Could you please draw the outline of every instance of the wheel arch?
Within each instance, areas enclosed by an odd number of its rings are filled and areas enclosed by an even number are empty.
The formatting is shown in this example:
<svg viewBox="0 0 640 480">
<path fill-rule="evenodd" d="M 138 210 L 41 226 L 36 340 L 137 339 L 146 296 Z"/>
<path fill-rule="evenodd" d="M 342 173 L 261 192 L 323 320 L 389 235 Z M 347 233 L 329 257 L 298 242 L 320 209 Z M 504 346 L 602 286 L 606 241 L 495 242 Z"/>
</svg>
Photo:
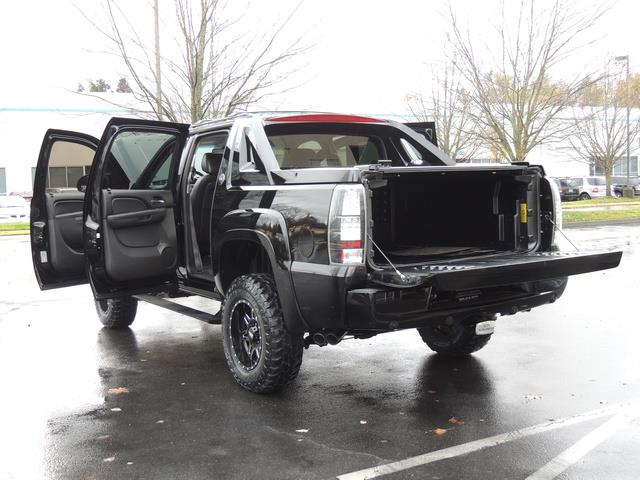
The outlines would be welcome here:
<svg viewBox="0 0 640 480">
<path fill-rule="evenodd" d="M 241 275 L 252 273 L 267 273 L 272 275 L 276 286 L 287 329 L 293 332 L 302 332 L 308 330 L 300 313 L 295 295 L 290 272 L 291 260 L 286 225 L 282 216 L 277 212 L 264 209 L 255 209 L 251 210 L 238 210 L 230 212 L 222 219 L 216 233 L 212 252 L 216 262 L 215 281 L 217 289 L 224 294 L 233 279 Z"/>
</svg>

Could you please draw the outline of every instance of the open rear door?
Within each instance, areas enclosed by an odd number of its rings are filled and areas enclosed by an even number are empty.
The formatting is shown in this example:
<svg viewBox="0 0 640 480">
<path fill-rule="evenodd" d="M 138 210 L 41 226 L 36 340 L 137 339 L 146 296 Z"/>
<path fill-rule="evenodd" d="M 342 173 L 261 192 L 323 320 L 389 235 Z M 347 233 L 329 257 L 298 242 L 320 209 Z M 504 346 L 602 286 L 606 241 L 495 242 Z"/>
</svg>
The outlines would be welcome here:
<svg viewBox="0 0 640 480">
<path fill-rule="evenodd" d="M 109 123 L 102 137 L 87 191 L 84 221 L 84 246 L 89 268 L 91 284 L 97 299 L 151 292 L 175 284 L 178 259 L 178 248 L 176 230 L 176 191 L 177 167 L 188 131 L 188 125 L 172 123 L 119 118 L 114 118 Z"/>
<path fill-rule="evenodd" d="M 86 283 L 85 267 L 82 236 L 82 224 L 84 193 L 78 190 L 78 181 L 89 173 L 98 145 L 98 140 L 91 136 L 75 132 L 51 129 L 46 132 L 39 155 L 34 180 L 30 222 L 32 257 L 36 277 L 41 289 L 50 289 Z"/>
</svg>

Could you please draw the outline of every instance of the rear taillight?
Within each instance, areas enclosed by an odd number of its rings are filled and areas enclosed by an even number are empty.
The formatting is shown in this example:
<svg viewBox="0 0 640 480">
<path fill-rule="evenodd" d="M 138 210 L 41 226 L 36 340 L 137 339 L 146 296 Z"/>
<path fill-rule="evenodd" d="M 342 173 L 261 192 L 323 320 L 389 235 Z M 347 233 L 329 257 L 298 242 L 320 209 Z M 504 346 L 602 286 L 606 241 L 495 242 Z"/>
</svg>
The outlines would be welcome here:
<svg viewBox="0 0 640 480">
<path fill-rule="evenodd" d="M 598 187 L 593 187 L 592 190 L 593 193 L 598 193 L 599 189 L 598 191 Z"/>
<path fill-rule="evenodd" d="M 334 264 L 363 264 L 365 247 L 365 218 L 364 185 L 337 185 L 333 192 L 330 209 L 328 234 L 330 262 Z"/>
</svg>

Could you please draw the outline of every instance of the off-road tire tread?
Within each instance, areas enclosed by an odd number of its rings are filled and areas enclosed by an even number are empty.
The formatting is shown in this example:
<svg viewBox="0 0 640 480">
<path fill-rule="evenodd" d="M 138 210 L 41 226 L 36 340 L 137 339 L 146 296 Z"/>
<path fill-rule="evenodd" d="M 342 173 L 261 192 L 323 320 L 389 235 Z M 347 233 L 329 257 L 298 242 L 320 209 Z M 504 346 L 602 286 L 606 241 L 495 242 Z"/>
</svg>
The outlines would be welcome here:
<svg viewBox="0 0 640 480">
<path fill-rule="evenodd" d="M 252 274 L 241 276 L 233 280 L 226 293 L 221 309 L 223 313 L 222 328 L 225 345 L 227 341 L 227 324 L 230 314 L 227 310 L 231 308 L 229 304 L 236 290 L 245 290 L 255 299 L 257 299 L 262 311 L 256 312 L 262 315 L 264 328 L 262 333 L 265 341 L 262 353 L 265 360 L 257 379 L 253 381 L 247 381 L 239 374 L 231 354 L 231 345 L 224 349 L 226 361 L 237 383 L 247 390 L 257 393 L 267 393 L 279 390 L 297 377 L 301 366 L 304 347 L 303 335 L 292 333 L 287 331 L 281 309 L 276 288 L 271 276 L 266 274 Z"/>
<path fill-rule="evenodd" d="M 464 325 L 464 329 L 459 338 L 447 345 L 434 343 L 430 337 L 430 333 L 428 328 L 421 328 L 417 329 L 422 339 L 430 349 L 441 355 L 453 357 L 465 356 L 475 352 L 487 345 L 491 338 L 492 334 L 482 335 L 475 334 L 475 325 Z"/>
<path fill-rule="evenodd" d="M 95 300 L 95 304 L 97 313 L 102 325 L 106 328 L 115 330 L 128 328 L 133 322 L 136 316 L 138 300 L 129 296 L 108 299 L 109 304 L 106 313 L 102 308 L 98 300 Z"/>
</svg>

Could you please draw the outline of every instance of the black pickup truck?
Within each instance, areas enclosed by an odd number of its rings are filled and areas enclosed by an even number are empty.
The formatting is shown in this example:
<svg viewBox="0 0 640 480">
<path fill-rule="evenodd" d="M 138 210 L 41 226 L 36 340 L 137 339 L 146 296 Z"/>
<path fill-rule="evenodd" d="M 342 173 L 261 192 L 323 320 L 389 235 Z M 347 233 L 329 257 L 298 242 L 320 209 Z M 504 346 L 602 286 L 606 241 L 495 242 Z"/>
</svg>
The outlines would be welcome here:
<svg viewBox="0 0 640 480">
<path fill-rule="evenodd" d="M 362 116 L 296 112 L 290 113 L 246 114 L 191 125 L 123 118 L 112 118 L 100 139 L 70 131 L 48 130 L 38 159 L 31 210 L 32 257 L 37 279 L 42 290 L 90 282 L 98 315 L 106 328 L 127 328 L 133 322 L 140 299 L 222 325 L 224 351 L 229 367 L 240 386 L 255 392 L 274 391 L 297 377 L 305 346 L 336 344 L 345 338 L 365 338 L 399 329 L 416 328 L 428 347 L 444 355 L 466 355 L 488 344 L 497 315 L 509 315 L 555 301 L 562 295 L 569 275 L 616 267 L 621 259 L 621 252 L 593 253 L 560 252 L 555 245 L 556 231 L 562 224 L 558 187 L 544 175 L 542 167 L 524 164 L 457 167 L 435 144 L 435 132 L 421 124 L 409 125 Z M 220 313 L 196 312 L 170 301 L 174 298 L 193 294 L 222 301 Z M 75 188 L 58 188 L 63 172 Z"/>
</svg>

